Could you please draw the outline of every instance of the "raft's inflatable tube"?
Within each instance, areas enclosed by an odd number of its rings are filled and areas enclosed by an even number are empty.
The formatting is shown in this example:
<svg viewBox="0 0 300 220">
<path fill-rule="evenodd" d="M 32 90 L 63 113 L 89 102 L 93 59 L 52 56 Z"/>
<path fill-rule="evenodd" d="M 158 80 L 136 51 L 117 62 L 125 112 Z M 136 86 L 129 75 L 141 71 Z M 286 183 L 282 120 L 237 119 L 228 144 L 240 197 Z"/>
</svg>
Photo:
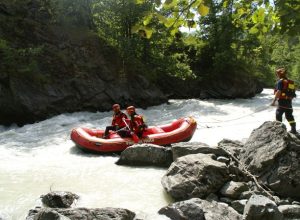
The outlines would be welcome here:
<svg viewBox="0 0 300 220">
<path fill-rule="evenodd" d="M 111 132 L 108 139 L 103 139 L 104 130 L 94 129 L 79 127 L 80 128 L 73 129 L 71 133 L 71 137 L 72 141 L 76 144 L 76 146 L 84 150 L 101 153 L 120 152 L 127 148 L 135 143 L 132 138 L 122 138 L 117 134 L 115 132 Z M 197 125 L 196 121 L 191 117 L 184 117 L 186 118 L 181 118 L 169 124 L 158 126 L 149 126 L 144 133 L 142 138 L 140 139 L 138 143 L 149 143 L 164 146 L 179 142 L 184 142 L 189 141 L 192 137 L 196 129 Z"/>
</svg>

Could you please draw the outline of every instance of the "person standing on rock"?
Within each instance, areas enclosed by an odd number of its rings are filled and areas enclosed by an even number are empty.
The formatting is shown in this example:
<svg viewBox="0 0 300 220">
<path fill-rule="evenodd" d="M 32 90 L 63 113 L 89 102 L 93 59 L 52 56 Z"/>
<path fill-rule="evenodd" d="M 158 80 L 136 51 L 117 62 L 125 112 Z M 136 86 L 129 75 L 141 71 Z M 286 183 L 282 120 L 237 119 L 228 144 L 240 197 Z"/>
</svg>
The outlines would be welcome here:
<svg viewBox="0 0 300 220">
<path fill-rule="evenodd" d="M 296 123 L 293 114 L 292 99 L 296 97 L 295 90 L 295 86 L 293 81 L 288 79 L 287 76 L 287 72 L 284 68 L 280 68 L 276 70 L 276 74 L 279 80 L 277 81 L 274 92 L 275 96 L 271 104 L 273 106 L 275 106 L 275 102 L 278 101 L 278 105 L 276 111 L 276 120 L 282 122 L 282 116 L 285 112 L 285 116 L 291 127 L 291 131 L 290 132 L 295 134 L 297 133 L 296 128 Z"/>
<path fill-rule="evenodd" d="M 124 113 L 120 110 L 120 106 L 119 104 L 115 104 L 112 106 L 113 112 L 114 112 L 112 121 L 111 126 L 107 126 L 105 130 L 105 132 L 103 138 L 108 138 L 110 129 L 112 131 L 117 131 L 118 134 L 122 137 L 126 136 L 126 135 L 128 132 L 124 130 L 127 127 L 124 121 L 127 117 L 125 113 Z M 122 129 L 123 129 L 123 130 L 119 130 Z"/>
</svg>

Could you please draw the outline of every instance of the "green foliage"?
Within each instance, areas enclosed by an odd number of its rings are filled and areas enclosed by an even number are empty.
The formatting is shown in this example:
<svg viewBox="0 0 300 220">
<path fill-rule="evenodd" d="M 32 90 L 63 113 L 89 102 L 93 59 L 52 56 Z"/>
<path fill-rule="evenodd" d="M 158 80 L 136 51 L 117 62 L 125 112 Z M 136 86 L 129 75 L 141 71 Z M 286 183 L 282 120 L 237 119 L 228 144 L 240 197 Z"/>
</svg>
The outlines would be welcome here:
<svg viewBox="0 0 300 220">
<path fill-rule="evenodd" d="M 273 79 L 271 82 L 275 82 L 275 76 L 274 71 L 279 67 L 283 67 L 287 69 L 289 77 L 296 81 L 299 86 L 300 84 L 300 67 L 299 69 L 300 63 L 300 37 L 295 37 L 287 35 L 282 35 L 279 34 L 275 35 L 266 37 L 262 44 L 262 46 L 268 50 L 269 57 L 268 58 L 267 65 L 272 73 Z"/>
<path fill-rule="evenodd" d="M 94 0 L 93 5 L 94 20 L 100 35 L 108 40 L 110 44 L 118 48 L 124 59 L 125 66 L 134 60 L 139 69 L 145 69 L 144 74 L 155 76 L 160 73 L 167 73 L 185 79 L 191 77 L 200 77 L 211 75 L 231 74 L 234 76 L 246 74 L 255 76 L 270 86 L 274 81 L 272 65 L 265 63 L 275 62 L 274 54 L 270 53 L 269 48 L 263 43 L 268 33 L 285 29 L 280 26 L 282 17 L 278 12 L 286 6 L 276 4 L 271 4 L 267 1 L 242 1 L 224 0 L 220 1 L 212 0 L 183 0 L 149 1 L 142 0 L 114 1 L 105 0 L 101 1 Z M 198 28 L 197 34 L 182 35 L 179 30 L 180 27 Z"/>
<path fill-rule="evenodd" d="M 51 8 L 52 14 L 52 21 L 53 23 L 62 25 L 67 26 L 83 26 L 91 28 L 93 27 L 93 22 L 92 17 L 91 6 L 92 0 L 50 0 L 51 2 L 49 7 L 47 8 Z"/>
<path fill-rule="evenodd" d="M 224 0 L 220 1 L 212 0 L 168 0 L 164 1 L 156 1 L 154 10 L 150 11 L 151 15 L 147 14 L 139 25 L 139 30 L 147 28 L 149 31 L 151 27 L 153 33 L 156 27 L 151 25 L 151 20 L 157 20 L 167 28 L 173 36 L 179 31 L 179 28 L 184 27 L 195 28 L 198 17 L 203 17 L 208 15 L 211 9 L 211 5 L 221 3 L 223 8 L 226 9 L 230 5 L 232 12 L 232 23 L 237 27 L 241 28 L 251 34 L 256 36 L 260 39 L 262 39 L 266 33 L 275 30 L 280 30 L 283 32 L 296 35 L 300 33 L 300 0 L 263 0 L 243 1 Z M 136 1 L 140 4 L 147 1 Z"/>
<path fill-rule="evenodd" d="M 171 46 L 174 40 L 169 34 L 165 32 L 163 27 L 159 23 L 149 12 L 154 10 L 155 5 L 157 5 L 158 1 L 138 1 L 130 0 L 126 1 L 120 0 L 113 1 L 107 0 L 99 1 L 95 0 L 92 7 L 94 16 L 94 21 L 96 25 L 99 35 L 104 38 L 113 46 L 117 48 L 123 58 L 124 68 L 123 73 L 127 74 L 140 73 L 153 80 L 157 77 L 158 73 L 168 73 L 182 78 L 186 78 L 192 76 L 192 73 L 188 64 L 186 54 L 179 52 L 175 54 L 169 54 L 168 50 Z M 151 25 L 156 28 L 153 29 L 143 25 Z M 138 25 L 138 22 L 142 22 L 142 26 Z"/>
<path fill-rule="evenodd" d="M 279 28 L 281 29 L 281 33 L 287 32 L 290 35 L 299 35 L 300 31 L 300 0 L 275 0 L 276 9 L 277 15 L 280 19 L 280 23 Z"/>
<path fill-rule="evenodd" d="M 204 16 L 208 14 L 210 10 L 206 1 L 202 0 L 194 0 L 190 1 L 186 0 L 167 0 L 165 1 L 154 1 L 153 6 L 150 11 L 146 14 L 141 22 L 137 24 L 135 29 L 137 32 L 141 30 L 147 30 L 152 33 L 157 31 L 157 23 L 158 23 L 165 27 L 173 37 L 178 33 L 180 27 L 192 28 L 196 28 L 196 22 L 198 15 Z M 145 36 L 148 38 L 152 37 L 151 34 Z"/>
<path fill-rule="evenodd" d="M 0 13 L 0 24 L 4 30 L 11 30 L 1 32 L 0 41 L 0 71 L 10 74 L 18 74 L 40 78 L 44 78 L 40 72 L 41 62 L 39 58 L 40 54 L 45 52 L 41 42 L 30 42 L 29 38 L 31 30 L 37 32 L 42 31 L 42 27 L 51 26 L 53 31 L 64 30 L 60 41 L 65 41 L 64 36 L 67 33 L 72 42 L 78 44 L 83 42 L 87 34 L 95 32 L 111 46 L 107 47 L 117 49 L 123 60 L 123 67 L 122 74 L 143 74 L 156 81 L 160 74 L 169 74 L 184 79 L 193 78 L 220 77 L 224 74 L 231 76 L 253 75 L 271 87 L 274 81 L 274 69 L 279 66 L 286 66 L 294 80 L 300 81 L 300 49 L 299 42 L 300 0 L 278 0 L 272 1 L 266 0 L 242 1 L 226 0 L 115 0 L 17 0 L 12 1 L 4 0 L 5 4 L 12 4 L 14 15 L 5 17 Z M 55 55 L 61 61 L 62 65 L 71 66 L 69 51 L 58 51 Z M 198 30 L 194 33 L 182 33 L 179 27 L 194 28 Z M 85 68 L 90 62 L 78 63 L 78 68 Z M 27 42 L 21 42 L 25 35 Z M 11 16 L 15 18 L 10 21 Z"/>
</svg>

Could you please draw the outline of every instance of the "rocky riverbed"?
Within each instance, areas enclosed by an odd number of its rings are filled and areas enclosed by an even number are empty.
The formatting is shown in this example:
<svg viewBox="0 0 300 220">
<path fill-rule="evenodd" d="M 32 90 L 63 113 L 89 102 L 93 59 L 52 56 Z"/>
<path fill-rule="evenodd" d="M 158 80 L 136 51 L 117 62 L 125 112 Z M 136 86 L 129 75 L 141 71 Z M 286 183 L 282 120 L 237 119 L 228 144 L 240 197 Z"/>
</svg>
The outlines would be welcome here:
<svg viewBox="0 0 300 220">
<path fill-rule="evenodd" d="M 158 210 L 159 214 L 164 215 L 173 220 L 235 220 L 292 220 L 300 219 L 300 165 L 299 161 L 300 149 L 300 140 L 298 136 L 288 133 L 283 123 L 267 121 L 253 131 L 245 143 L 231 140 L 223 140 L 216 146 L 211 146 L 201 143 L 181 143 L 175 144 L 168 148 L 164 148 L 149 144 L 135 145 L 128 148 L 121 154 L 117 164 L 137 167 L 151 165 L 151 166 L 168 167 L 165 174 L 161 180 L 162 186 L 173 198 L 174 202 Z M 92 209 L 76 207 L 76 200 L 81 198 L 70 192 L 51 192 L 42 196 L 43 207 L 37 207 L 29 211 L 27 220 L 66 219 L 102 219 L 111 219 L 126 220 L 141 219 L 130 210 L 118 208 L 102 208 Z"/>
</svg>

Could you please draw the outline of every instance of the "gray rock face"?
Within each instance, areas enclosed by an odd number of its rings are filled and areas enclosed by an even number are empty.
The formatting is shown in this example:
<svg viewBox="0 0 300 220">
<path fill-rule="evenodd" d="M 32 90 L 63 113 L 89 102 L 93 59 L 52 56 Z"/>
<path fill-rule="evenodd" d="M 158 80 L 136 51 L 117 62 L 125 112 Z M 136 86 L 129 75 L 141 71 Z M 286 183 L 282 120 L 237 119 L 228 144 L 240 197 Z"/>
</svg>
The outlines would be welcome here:
<svg viewBox="0 0 300 220">
<path fill-rule="evenodd" d="M 65 25 L 58 22 L 54 25 L 41 11 L 47 11 L 39 1 L 32 0 L 27 4 L 19 4 L 12 1 L 1 1 L 1 7 L 9 9 L 7 13 L 0 13 L 0 27 L 1 39 L 6 41 L 9 48 L 27 51 L 25 60 L 18 56 L 10 60 L 17 62 L 6 68 L 8 64 L 4 59 L 0 59 L 1 72 L 0 77 L 0 124 L 9 124 L 14 123 L 23 124 L 38 121 L 62 113 L 80 111 L 103 111 L 110 110 L 112 104 L 119 103 L 123 106 L 128 105 L 136 105 L 143 108 L 149 106 L 167 102 L 166 96 L 154 85 L 149 82 L 137 68 L 124 70 L 124 63 L 118 51 L 107 43 L 105 39 L 100 38 L 89 23 L 71 25 L 66 29 Z M 23 22 L 18 22 L 18 16 L 22 16 Z M 39 51 L 33 55 L 28 50 Z M 16 33 L 18 29 L 22 34 Z"/>
<path fill-rule="evenodd" d="M 159 210 L 159 214 L 165 215 L 172 220 L 242 220 L 242 216 L 237 213 L 234 209 L 223 203 L 218 203 L 215 201 L 209 202 L 205 200 L 202 200 L 198 198 L 194 198 L 189 200 L 178 202 L 165 207 Z"/>
<path fill-rule="evenodd" d="M 40 211 L 36 211 L 34 215 L 34 212 L 31 212 L 31 216 L 30 214 L 26 219 L 27 220 L 70 220 L 70 219 L 60 214 L 56 211 L 49 208 L 49 209 L 46 208 Z"/>
<path fill-rule="evenodd" d="M 132 212 L 126 209 L 114 208 L 105 208 L 89 209 L 85 208 L 67 209 L 60 209 L 56 208 L 52 209 L 46 208 L 37 208 L 33 210 L 30 210 L 29 214 L 26 219 L 27 220 L 85 220 L 89 219 L 98 220 L 133 220 L 135 217 L 135 213 Z"/>
<path fill-rule="evenodd" d="M 284 220 L 299 220 L 300 218 L 300 205 L 282 205 L 278 207 L 279 211 L 283 214 L 284 218 Z"/>
<path fill-rule="evenodd" d="M 246 183 L 241 182 L 237 182 L 231 181 L 224 185 L 220 191 L 221 195 L 234 199 L 238 199 L 240 197 L 241 193 L 248 190 L 249 188 Z"/>
<path fill-rule="evenodd" d="M 245 144 L 244 149 L 240 156 L 240 161 L 242 165 L 247 167 L 252 174 L 259 176 L 259 180 L 270 187 L 275 192 L 282 196 L 300 198 L 300 165 L 299 161 L 300 153 L 300 140 L 294 135 L 289 134 L 286 130 L 286 127 L 282 123 L 273 121 L 275 122 L 266 122 L 258 128 L 254 130 L 248 140 Z"/>
<path fill-rule="evenodd" d="M 236 157 L 238 157 L 239 156 L 241 151 L 243 150 L 244 144 L 242 142 L 233 140 L 225 139 L 224 139 L 218 143 L 218 147 L 222 149 L 224 148 L 225 149 L 229 152 Z"/>
<path fill-rule="evenodd" d="M 217 156 L 217 161 L 221 162 L 226 163 L 226 164 L 230 162 L 230 159 L 226 157 L 222 156 L 218 157 Z"/>
<path fill-rule="evenodd" d="M 237 211 L 238 213 L 243 214 L 245 205 L 246 205 L 248 201 L 247 199 L 242 199 L 244 200 L 238 200 L 232 201 L 231 206 L 231 207 Z"/>
<path fill-rule="evenodd" d="M 250 76 L 245 77 L 224 75 L 222 77 L 211 80 L 209 84 L 207 81 L 203 82 L 201 87 L 203 90 L 200 95 L 200 98 L 208 98 L 206 97 L 215 98 L 232 98 L 236 97 L 245 98 L 253 97 L 256 94 L 261 92 L 262 91 L 262 87 L 258 81 L 254 78 Z"/>
<path fill-rule="evenodd" d="M 197 199 L 191 199 L 189 200 L 188 200 L 172 204 L 168 206 L 164 207 L 159 210 L 159 214 L 161 214 L 165 215 L 171 219 L 172 220 L 190 220 L 194 219 L 201 220 L 205 220 L 204 213 L 204 212 L 201 206 L 201 201 L 203 200 Z"/>
<path fill-rule="evenodd" d="M 210 146 L 204 143 L 196 142 L 192 142 L 190 143 L 177 143 L 172 145 L 173 160 L 175 161 L 177 158 L 191 154 L 196 154 L 200 153 L 205 154 L 213 154 L 217 156 L 226 156 L 227 154 L 221 148 L 213 147 Z"/>
<path fill-rule="evenodd" d="M 255 193 L 252 191 L 244 191 L 246 192 L 242 192 L 239 198 L 240 199 L 247 199 L 247 200 Z"/>
<path fill-rule="evenodd" d="M 51 208 L 70 208 L 74 201 L 75 200 L 79 198 L 79 196 L 75 194 L 70 192 L 60 191 L 54 191 L 42 196 L 42 203 Z"/>
<path fill-rule="evenodd" d="M 243 219 L 246 220 L 283 220 L 283 216 L 279 210 L 275 203 L 266 197 L 259 195 L 255 195 L 251 196 L 246 205 L 244 210 Z"/>
<path fill-rule="evenodd" d="M 156 166 L 169 167 L 172 162 L 172 153 L 170 148 L 168 148 L 156 145 L 150 144 L 138 144 L 130 147 L 124 150 L 121 154 L 119 159 L 116 163 L 119 165 L 133 165 L 137 166 L 142 165 L 151 165 Z"/>
<path fill-rule="evenodd" d="M 228 181 L 229 177 L 228 171 L 226 165 L 223 163 L 213 160 L 210 155 L 200 154 L 193 154 L 178 158 L 175 162 L 172 163 L 167 172 L 163 177 L 161 181 L 164 188 L 171 196 L 177 200 L 189 199 L 196 197 L 203 198 L 210 194 L 216 192 Z"/>
<path fill-rule="evenodd" d="M 226 76 L 210 77 L 208 80 L 205 76 L 202 80 L 178 80 L 177 78 L 165 74 L 161 76 L 160 82 L 158 86 L 163 90 L 165 94 L 169 94 L 169 98 L 204 98 L 202 99 L 211 98 L 220 98 L 218 99 L 227 98 L 248 98 L 252 97 L 256 94 L 261 92 L 263 88 L 261 84 L 253 77 L 244 75 L 243 77 L 237 76 Z M 209 81 L 211 83 L 206 83 Z"/>
<path fill-rule="evenodd" d="M 115 79 L 108 83 L 100 78 L 104 76 L 100 70 L 96 73 L 89 73 L 83 78 L 77 78 L 74 76 L 69 76 L 62 73 L 63 79 L 52 79 L 51 82 L 46 82 L 42 85 L 33 83 L 31 79 L 22 79 L 11 77 L 5 83 L 10 85 L 5 87 L 0 83 L 1 90 L 0 103 L 4 103 L 6 106 L 0 109 L 0 124 L 9 124 L 15 122 L 19 124 L 31 123 L 37 121 L 62 113 L 80 111 L 104 111 L 111 110 L 112 103 L 120 103 L 123 107 L 128 103 L 142 107 L 160 104 L 167 101 L 162 92 L 151 85 L 147 88 L 141 85 L 139 79 L 143 76 L 138 76 L 134 79 L 132 79 L 130 85 L 120 80 L 114 80 L 119 78 L 119 76 L 113 73 L 106 73 L 108 74 L 115 75 Z"/>
</svg>

